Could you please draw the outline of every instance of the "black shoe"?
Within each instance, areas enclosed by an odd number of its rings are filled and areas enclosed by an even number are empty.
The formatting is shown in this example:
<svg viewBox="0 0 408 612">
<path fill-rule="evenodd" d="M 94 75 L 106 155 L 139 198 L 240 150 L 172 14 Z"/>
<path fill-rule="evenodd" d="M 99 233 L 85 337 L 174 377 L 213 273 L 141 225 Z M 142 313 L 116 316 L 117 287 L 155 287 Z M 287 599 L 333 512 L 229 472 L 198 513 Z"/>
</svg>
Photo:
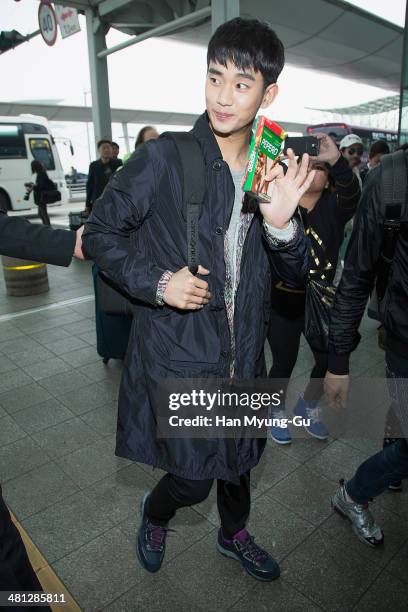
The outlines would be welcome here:
<svg viewBox="0 0 408 612">
<path fill-rule="evenodd" d="M 388 486 L 388 490 L 395 492 L 401 492 L 403 489 L 402 485 L 402 481 L 396 481 L 394 482 Z"/>
<path fill-rule="evenodd" d="M 165 543 L 167 531 L 167 527 L 159 526 L 153 524 L 146 518 L 144 507 L 149 493 L 146 493 L 141 503 L 141 509 L 142 521 L 137 536 L 136 550 L 138 558 L 142 566 L 149 572 L 157 572 L 161 567 L 164 558 L 165 550 Z"/>
<path fill-rule="evenodd" d="M 222 555 L 236 560 L 240 562 L 249 575 L 261 581 L 272 581 L 280 576 L 280 570 L 279 566 L 272 556 L 256 544 L 253 537 L 244 529 L 237 533 L 232 540 L 226 540 L 223 536 L 221 528 L 218 533 L 217 549 Z"/>
</svg>

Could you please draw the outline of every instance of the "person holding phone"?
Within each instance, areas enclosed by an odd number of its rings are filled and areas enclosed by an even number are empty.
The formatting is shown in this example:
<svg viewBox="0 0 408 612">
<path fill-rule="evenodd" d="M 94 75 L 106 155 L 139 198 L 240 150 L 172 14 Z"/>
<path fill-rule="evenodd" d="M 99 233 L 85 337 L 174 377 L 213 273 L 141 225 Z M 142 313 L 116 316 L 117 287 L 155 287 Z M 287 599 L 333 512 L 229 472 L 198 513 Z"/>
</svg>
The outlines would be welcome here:
<svg viewBox="0 0 408 612">
<path fill-rule="evenodd" d="M 339 251 L 344 235 L 344 226 L 354 214 L 360 197 L 360 187 L 356 176 L 330 136 L 320 133 L 314 135 L 320 140 L 320 151 L 318 156 L 310 158 L 309 166 L 316 171 L 312 184 L 300 200 L 298 216 L 308 230 L 309 244 L 315 255 L 309 262 L 310 269 L 316 269 L 325 276 L 325 282 L 331 284 L 334 279 Z M 272 278 L 272 309 L 268 334 L 268 340 L 272 352 L 273 364 L 269 374 L 270 378 L 281 379 L 279 389 L 283 388 L 286 396 L 287 387 L 298 357 L 301 336 L 304 329 L 305 317 L 305 294 L 306 278 L 299 280 L 299 286 L 289 286 L 284 283 L 276 259 L 271 258 Z M 295 406 L 294 414 L 310 421 L 305 430 L 313 437 L 324 440 L 328 438 L 328 431 L 321 419 L 318 404 L 323 392 L 323 381 L 327 368 L 327 354 L 313 349 L 315 363 L 311 375 L 309 384 Z M 292 439 L 289 427 L 283 426 L 272 426 L 270 434 L 273 440 L 280 444 L 289 444 Z M 284 416 L 281 409 L 272 415 L 278 419 Z"/>
</svg>

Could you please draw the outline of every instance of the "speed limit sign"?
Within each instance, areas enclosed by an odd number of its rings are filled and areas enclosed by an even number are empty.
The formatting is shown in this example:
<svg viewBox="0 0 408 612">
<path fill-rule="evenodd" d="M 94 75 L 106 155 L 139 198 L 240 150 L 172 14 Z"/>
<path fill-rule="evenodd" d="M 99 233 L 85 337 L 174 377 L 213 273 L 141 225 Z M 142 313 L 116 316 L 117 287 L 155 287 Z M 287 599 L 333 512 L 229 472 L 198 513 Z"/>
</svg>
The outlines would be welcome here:
<svg viewBox="0 0 408 612">
<path fill-rule="evenodd" d="M 54 9 L 49 0 L 41 0 L 39 7 L 38 13 L 39 25 L 42 36 L 47 45 L 52 46 L 56 42 L 57 34 L 57 20 Z"/>
</svg>

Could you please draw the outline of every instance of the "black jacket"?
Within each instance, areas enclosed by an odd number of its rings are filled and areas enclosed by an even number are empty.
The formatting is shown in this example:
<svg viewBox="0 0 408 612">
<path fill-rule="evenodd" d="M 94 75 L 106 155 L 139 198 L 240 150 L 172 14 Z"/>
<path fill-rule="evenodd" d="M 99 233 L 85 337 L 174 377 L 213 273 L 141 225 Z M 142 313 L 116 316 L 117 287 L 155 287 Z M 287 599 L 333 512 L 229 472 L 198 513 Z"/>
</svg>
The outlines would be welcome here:
<svg viewBox="0 0 408 612">
<path fill-rule="evenodd" d="M 123 371 L 120 394 L 116 453 L 121 456 L 152 465 L 185 478 L 194 479 L 216 478 L 237 481 L 238 476 L 257 465 L 265 444 L 264 439 L 158 439 L 156 435 L 156 418 L 158 411 L 156 391 L 161 379 L 206 378 L 230 378 L 231 342 L 224 298 L 225 277 L 224 238 L 234 204 L 234 185 L 228 165 L 223 160 L 220 150 L 206 118 L 203 114 L 192 129 L 203 151 L 207 188 L 199 222 L 200 263 L 212 272 L 206 279 L 213 297 L 208 305 L 198 311 L 181 311 L 166 305 L 157 307 L 156 294 L 159 280 L 165 270 L 177 271 L 187 265 L 187 236 L 182 197 L 182 175 L 180 163 L 173 141 L 165 137 L 151 141 L 138 148 L 120 172 L 116 173 L 97 202 L 87 223 L 83 238 L 85 250 L 102 270 L 138 301 Z M 234 326 L 235 330 L 236 378 L 251 379 L 265 374 L 264 345 L 269 315 L 270 297 L 270 268 L 260 215 L 255 214 L 244 242 L 239 287 L 236 294 Z M 287 248 L 289 257 L 295 265 L 304 260 L 303 243 L 300 232 Z M 276 257 L 286 257 L 284 248 Z"/>
<path fill-rule="evenodd" d="M 56 265 L 67 266 L 70 264 L 73 254 L 75 246 L 76 238 L 75 232 L 64 230 L 54 229 L 38 224 L 32 224 L 20 217 L 9 217 L 5 214 L 0 212 L 0 254 L 13 257 L 48 263 Z"/>
<path fill-rule="evenodd" d="M 86 188 L 86 207 L 91 209 L 94 202 L 103 192 L 112 175 L 117 169 L 118 167 L 122 166 L 122 160 L 111 160 L 105 164 L 100 159 L 91 163 L 89 167 Z"/>
<path fill-rule="evenodd" d="M 34 194 L 34 201 L 37 206 L 45 205 L 45 196 L 46 192 L 55 191 L 56 187 L 55 183 L 50 179 L 46 171 L 42 171 L 37 173 L 36 181 L 33 188 Z"/>
<path fill-rule="evenodd" d="M 360 187 L 357 177 L 348 164 L 344 157 L 340 156 L 336 163 L 330 169 L 330 176 L 334 183 L 334 191 L 325 189 L 313 209 L 309 212 L 300 205 L 297 215 L 302 215 L 305 227 L 310 227 L 309 240 L 319 261 L 319 266 L 311 259 L 309 268 L 321 270 L 325 277 L 325 282 L 332 284 L 335 276 L 339 253 L 344 238 L 345 226 L 355 213 L 360 197 Z M 305 302 L 306 275 L 300 278 L 296 287 L 286 286 L 281 277 L 282 260 L 272 256 L 272 309 L 289 319 L 304 316 Z M 303 271 L 299 266 L 299 272 Z"/>
<path fill-rule="evenodd" d="M 376 267 L 382 242 L 385 208 L 382 203 L 380 167 L 372 170 L 367 177 L 346 256 L 343 274 L 337 291 L 331 318 L 329 344 L 329 371 L 338 374 L 348 374 L 349 355 L 359 343 L 360 337 L 358 330 L 368 298 L 374 286 L 376 275 Z M 383 322 L 387 332 L 387 345 L 388 349 L 408 358 L 408 233 L 407 229 L 408 219 L 405 213 L 394 256 L 392 270 L 385 296 L 381 307 Z"/>
</svg>

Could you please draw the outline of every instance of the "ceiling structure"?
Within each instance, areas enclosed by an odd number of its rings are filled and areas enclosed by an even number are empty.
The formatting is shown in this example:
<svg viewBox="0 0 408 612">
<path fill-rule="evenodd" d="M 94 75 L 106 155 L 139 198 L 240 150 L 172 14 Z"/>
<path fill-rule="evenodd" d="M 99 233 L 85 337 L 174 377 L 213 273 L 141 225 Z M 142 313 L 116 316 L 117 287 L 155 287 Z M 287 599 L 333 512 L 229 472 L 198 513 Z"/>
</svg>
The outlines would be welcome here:
<svg viewBox="0 0 408 612">
<path fill-rule="evenodd" d="M 12 102 L 0 102 L 0 117 L 5 116 L 34 115 L 44 117 L 50 121 L 92 122 L 92 107 L 62 105 L 33 102 L 29 101 L 25 102 Z M 127 124 L 131 123 L 135 124 L 192 126 L 200 115 L 174 112 L 127 109 L 123 109 L 111 108 L 112 122 L 116 123 Z M 304 132 L 307 124 L 288 122 L 282 122 L 287 132 Z"/>
<path fill-rule="evenodd" d="M 362 10 L 341 0 L 266 0 L 240 0 L 240 14 L 245 17 L 257 17 L 270 23 L 284 43 L 287 63 L 295 66 L 319 71 L 397 92 L 400 85 L 403 29 L 372 14 Z M 149 30 L 204 9 L 210 5 L 210 0 L 54 0 L 54 2 L 82 10 L 92 10 L 95 16 L 107 27 L 112 27 L 131 35 L 145 34 Z M 211 17 L 206 17 L 194 25 L 182 26 L 169 36 L 176 40 L 203 45 L 207 45 L 211 32 Z"/>
<path fill-rule="evenodd" d="M 310 108 L 310 110 L 315 110 L 324 112 L 328 112 L 340 114 L 363 115 L 370 115 L 379 114 L 392 111 L 399 110 L 400 104 L 400 95 L 398 94 L 374 100 L 364 103 L 348 107 L 328 108 Z"/>
</svg>

